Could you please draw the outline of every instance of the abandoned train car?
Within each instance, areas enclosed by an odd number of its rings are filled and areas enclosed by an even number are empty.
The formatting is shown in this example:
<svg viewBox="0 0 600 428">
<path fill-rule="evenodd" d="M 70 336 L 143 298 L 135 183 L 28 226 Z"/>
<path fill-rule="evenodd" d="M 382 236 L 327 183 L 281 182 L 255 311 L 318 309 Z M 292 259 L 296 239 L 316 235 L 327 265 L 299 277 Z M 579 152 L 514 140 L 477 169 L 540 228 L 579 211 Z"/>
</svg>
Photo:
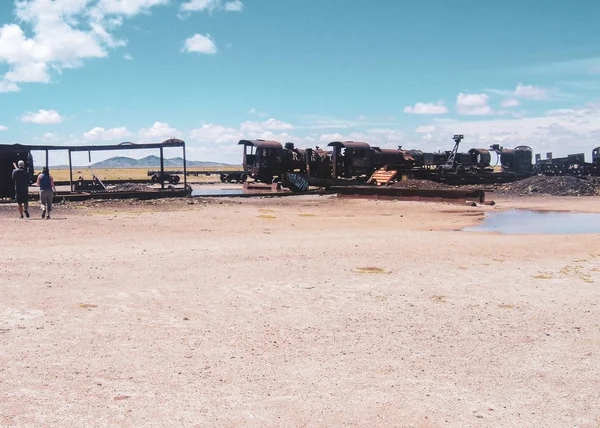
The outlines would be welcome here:
<svg viewBox="0 0 600 428">
<path fill-rule="evenodd" d="M 564 157 L 554 158 L 551 153 L 547 153 L 545 159 L 542 159 L 540 154 L 536 155 L 534 170 L 536 174 L 551 176 L 562 176 L 566 175 L 579 176 L 600 176 L 600 147 L 597 147 L 592 150 L 591 162 L 585 162 L 585 153 L 569 154 Z"/>
</svg>

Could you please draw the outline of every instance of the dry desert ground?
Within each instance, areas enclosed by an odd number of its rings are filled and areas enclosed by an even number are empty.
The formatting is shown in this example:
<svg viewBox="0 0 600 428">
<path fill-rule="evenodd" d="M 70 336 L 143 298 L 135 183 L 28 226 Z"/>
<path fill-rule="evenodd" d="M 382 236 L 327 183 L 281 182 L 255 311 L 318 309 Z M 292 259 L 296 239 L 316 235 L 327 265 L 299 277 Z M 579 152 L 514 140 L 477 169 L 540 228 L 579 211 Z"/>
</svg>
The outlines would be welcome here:
<svg viewBox="0 0 600 428">
<path fill-rule="evenodd" d="M 458 231 L 480 220 L 484 212 L 514 208 L 555 209 L 600 212 L 600 198 L 525 198 L 497 199 L 497 205 L 473 207 L 430 203 L 340 199 L 330 196 L 302 196 L 275 199 L 165 200 L 150 202 L 92 202 L 57 205 L 51 221 L 41 220 L 36 206 L 31 220 L 18 220 L 14 206 L 0 206 L 0 227 L 3 239 L 0 262 L 0 426 L 115 427 L 177 426 L 190 427 L 331 427 L 335 426 L 396 427 L 532 427 L 600 427 L 600 243 L 597 235 L 507 235 Z M 360 272 L 360 267 L 377 267 L 384 272 Z"/>
</svg>

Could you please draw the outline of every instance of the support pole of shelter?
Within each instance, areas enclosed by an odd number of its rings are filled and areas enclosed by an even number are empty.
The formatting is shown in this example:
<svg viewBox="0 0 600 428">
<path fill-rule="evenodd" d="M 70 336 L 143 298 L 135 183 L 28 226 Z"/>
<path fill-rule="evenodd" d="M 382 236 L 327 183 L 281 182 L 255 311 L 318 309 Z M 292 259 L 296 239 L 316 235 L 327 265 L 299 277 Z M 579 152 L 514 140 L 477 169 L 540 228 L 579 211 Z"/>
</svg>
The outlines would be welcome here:
<svg viewBox="0 0 600 428">
<path fill-rule="evenodd" d="M 49 165 L 49 152 L 47 149 L 45 152 L 45 165 L 47 169 Z"/>
<path fill-rule="evenodd" d="M 71 150 L 68 150 L 68 156 L 69 168 L 70 186 L 71 192 L 75 191 L 74 190 L 73 187 L 73 183 L 72 164 L 72 155 Z"/>
<path fill-rule="evenodd" d="M 187 177 L 186 158 L 186 151 L 185 144 L 182 148 L 183 154 L 183 164 L 184 182 L 184 189 L 187 189 Z"/>
<path fill-rule="evenodd" d="M 164 159 L 163 148 L 161 145 L 160 150 L 160 177 L 161 189 L 164 189 Z"/>
</svg>

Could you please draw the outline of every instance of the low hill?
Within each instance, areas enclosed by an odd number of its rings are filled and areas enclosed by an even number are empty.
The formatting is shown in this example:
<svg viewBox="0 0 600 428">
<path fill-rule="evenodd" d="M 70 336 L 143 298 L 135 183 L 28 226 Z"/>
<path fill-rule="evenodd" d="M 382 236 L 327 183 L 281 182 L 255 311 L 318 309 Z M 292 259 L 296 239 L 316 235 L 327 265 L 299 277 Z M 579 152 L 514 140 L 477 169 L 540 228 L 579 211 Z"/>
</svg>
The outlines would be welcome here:
<svg viewBox="0 0 600 428">
<path fill-rule="evenodd" d="M 141 159 L 136 159 L 120 156 L 107 159 L 93 164 L 92 167 L 97 168 L 144 168 L 149 167 L 156 168 L 160 167 L 160 158 L 154 155 L 150 155 Z M 187 160 L 187 166 L 189 167 L 228 166 L 228 164 L 206 161 L 193 161 Z M 183 167 L 183 160 L 180 156 L 174 158 L 164 159 L 164 167 Z"/>
</svg>

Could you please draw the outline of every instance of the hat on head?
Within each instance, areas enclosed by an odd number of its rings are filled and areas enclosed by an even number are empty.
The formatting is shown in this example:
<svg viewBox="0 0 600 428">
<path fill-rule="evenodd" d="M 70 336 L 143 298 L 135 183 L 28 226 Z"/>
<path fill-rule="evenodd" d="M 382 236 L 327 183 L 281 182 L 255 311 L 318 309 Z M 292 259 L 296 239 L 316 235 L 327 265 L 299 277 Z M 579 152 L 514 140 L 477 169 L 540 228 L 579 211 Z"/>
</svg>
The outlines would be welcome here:
<svg viewBox="0 0 600 428">
<path fill-rule="evenodd" d="M 19 160 L 18 163 L 18 167 L 20 168 L 24 168 L 25 166 L 25 162 L 23 160 Z"/>
</svg>

